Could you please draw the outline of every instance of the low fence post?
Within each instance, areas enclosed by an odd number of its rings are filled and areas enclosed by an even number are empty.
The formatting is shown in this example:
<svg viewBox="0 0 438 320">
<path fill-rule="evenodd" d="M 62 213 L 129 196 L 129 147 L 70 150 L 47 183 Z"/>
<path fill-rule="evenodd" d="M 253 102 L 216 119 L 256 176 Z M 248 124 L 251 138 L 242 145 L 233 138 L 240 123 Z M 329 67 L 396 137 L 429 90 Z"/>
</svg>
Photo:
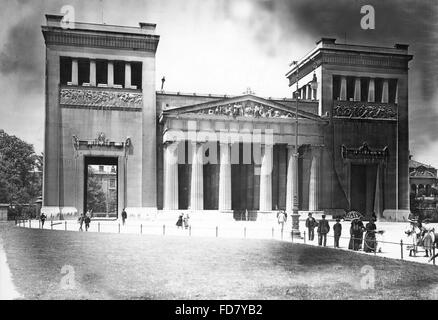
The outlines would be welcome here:
<svg viewBox="0 0 438 320">
<path fill-rule="evenodd" d="M 29 219 L 29 228 L 31 228 L 31 219 Z"/>
<path fill-rule="evenodd" d="M 304 244 L 306 244 L 306 231 L 303 231 L 304 240 Z"/>
<path fill-rule="evenodd" d="M 272 238 L 274 238 L 274 227 L 272 227 Z"/>
<path fill-rule="evenodd" d="M 118 223 L 118 233 L 120 233 L 120 223 Z"/>
<path fill-rule="evenodd" d="M 189 236 L 191 236 L 191 224 L 189 227 Z"/>
<path fill-rule="evenodd" d="M 246 227 L 244 227 L 244 238 L 246 238 Z"/>
<path fill-rule="evenodd" d="M 163 223 L 163 237 L 165 234 L 165 225 Z"/>
<path fill-rule="evenodd" d="M 98 222 L 98 231 L 100 234 L 100 222 Z"/>
<path fill-rule="evenodd" d="M 433 265 L 436 265 L 435 260 L 435 244 L 433 244 Z"/>
<path fill-rule="evenodd" d="M 41 220 L 39 220 L 39 223 L 38 228 L 41 229 Z"/>
<path fill-rule="evenodd" d="M 53 216 L 51 219 L 51 230 L 53 230 Z"/>
<path fill-rule="evenodd" d="M 293 244 L 294 240 L 293 231 L 291 229 L 291 241 Z"/>
<path fill-rule="evenodd" d="M 142 223 L 140 226 L 140 234 L 142 234 Z"/>
<path fill-rule="evenodd" d="M 67 221 L 65 221 L 65 231 L 67 231 Z"/>
<path fill-rule="evenodd" d="M 400 240 L 401 254 L 401 258 L 403 261 L 403 242 L 404 241 Z"/>
<path fill-rule="evenodd" d="M 216 237 L 218 237 L 218 226 L 216 226 Z"/>
</svg>

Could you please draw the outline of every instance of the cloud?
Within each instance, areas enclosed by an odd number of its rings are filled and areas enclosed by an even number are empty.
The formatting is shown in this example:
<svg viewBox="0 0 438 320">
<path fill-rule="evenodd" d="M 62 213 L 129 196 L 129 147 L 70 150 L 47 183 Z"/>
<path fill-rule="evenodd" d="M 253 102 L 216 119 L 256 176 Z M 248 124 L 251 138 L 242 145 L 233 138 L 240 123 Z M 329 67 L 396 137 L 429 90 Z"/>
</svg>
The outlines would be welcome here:
<svg viewBox="0 0 438 320">
<path fill-rule="evenodd" d="M 6 76 L 16 78 L 16 85 L 27 91 L 36 91 L 42 88 L 41 82 L 44 78 L 44 49 L 41 31 L 38 27 L 43 16 L 43 10 L 27 2 L 20 1 L 20 12 L 14 19 L 11 26 L 6 33 L 1 52 L 0 53 L 0 73 Z"/>
</svg>

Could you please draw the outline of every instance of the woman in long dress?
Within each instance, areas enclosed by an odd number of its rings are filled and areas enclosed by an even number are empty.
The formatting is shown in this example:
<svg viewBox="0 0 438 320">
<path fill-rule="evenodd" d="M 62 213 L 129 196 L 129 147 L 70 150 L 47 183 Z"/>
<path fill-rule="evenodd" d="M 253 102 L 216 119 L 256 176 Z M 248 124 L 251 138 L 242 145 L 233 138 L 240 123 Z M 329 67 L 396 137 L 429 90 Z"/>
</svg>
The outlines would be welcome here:
<svg viewBox="0 0 438 320">
<path fill-rule="evenodd" d="M 360 249 L 362 245 L 364 228 L 363 222 L 359 219 L 353 219 L 351 223 L 350 232 L 350 236 L 349 249 L 354 250 L 356 251 Z"/>
<path fill-rule="evenodd" d="M 372 217 L 365 227 L 366 231 L 365 236 L 365 240 L 364 251 L 367 252 L 376 252 L 376 226 L 374 217 Z"/>
<path fill-rule="evenodd" d="M 408 237 L 410 237 L 412 241 L 412 245 L 410 246 L 409 255 L 411 257 L 413 253 L 416 254 L 417 252 L 417 247 L 421 241 L 421 239 L 420 235 L 421 231 L 419 228 L 416 220 L 410 220 L 410 223 L 405 232 L 405 235 L 406 233 Z"/>
<path fill-rule="evenodd" d="M 433 255 L 433 250 L 435 239 L 435 232 L 434 234 L 435 229 L 423 225 L 422 229 L 423 241 L 423 245 L 425 252 L 425 257 L 428 257 Z"/>
</svg>

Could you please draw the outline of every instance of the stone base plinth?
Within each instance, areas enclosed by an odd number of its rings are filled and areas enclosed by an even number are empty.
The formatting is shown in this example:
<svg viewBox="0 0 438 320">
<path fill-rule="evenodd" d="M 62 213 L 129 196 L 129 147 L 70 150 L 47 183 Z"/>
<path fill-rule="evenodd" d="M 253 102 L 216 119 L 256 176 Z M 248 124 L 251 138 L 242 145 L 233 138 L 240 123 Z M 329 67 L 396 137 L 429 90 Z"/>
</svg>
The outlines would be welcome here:
<svg viewBox="0 0 438 320">
<path fill-rule="evenodd" d="M 158 211 L 156 207 L 127 207 L 125 210 L 127 214 L 127 219 L 138 220 L 155 220 L 157 216 Z M 119 217 L 121 220 L 121 216 L 119 213 Z"/>
<path fill-rule="evenodd" d="M 78 210 L 74 207 L 69 207 L 49 206 L 42 206 L 41 211 L 41 213 L 43 213 L 46 215 L 47 219 L 52 219 L 50 218 L 57 219 L 67 219 L 70 217 L 76 217 L 78 214 Z"/>
<path fill-rule="evenodd" d="M 177 220 L 180 214 L 188 213 L 190 220 L 190 224 L 213 224 L 215 225 L 219 223 L 230 222 L 234 221 L 233 215 L 233 211 L 204 210 L 196 210 L 198 211 L 190 210 L 166 210 L 158 210 L 156 217 L 155 222 L 164 223 L 176 223 Z"/>
<path fill-rule="evenodd" d="M 383 213 L 383 219 L 384 221 L 393 222 L 407 222 L 408 220 L 409 215 L 411 214 L 410 210 L 404 210 L 398 209 L 400 210 L 394 209 L 385 209 Z"/>
<path fill-rule="evenodd" d="M 277 215 L 278 211 L 257 211 L 257 217 L 256 221 L 259 222 L 268 222 L 272 223 L 273 222 L 277 222 Z"/>
</svg>

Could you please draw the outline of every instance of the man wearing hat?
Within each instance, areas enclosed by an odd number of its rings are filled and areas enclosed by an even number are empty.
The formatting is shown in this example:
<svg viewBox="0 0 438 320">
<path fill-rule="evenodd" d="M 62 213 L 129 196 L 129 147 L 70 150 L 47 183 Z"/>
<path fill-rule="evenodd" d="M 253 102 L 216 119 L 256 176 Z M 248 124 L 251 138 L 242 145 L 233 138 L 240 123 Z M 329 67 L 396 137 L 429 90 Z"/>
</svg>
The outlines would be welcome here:
<svg viewBox="0 0 438 320">
<path fill-rule="evenodd" d="M 305 225 L 308 230 L 308 237 L 309 241 L 313 241 L 314 239 L 314 229 L 317 225 L 318 224 L 314 218 L 312 216 L 312 212 L 308 213 L 308 217 L 306 220 L 306 221 Z"/>
<path fill-rule="evenodd" d="M 328 221 L 324 218 L 327 216 L 323 215 L 322 216 L 322 220 L 319 221 L 317 230 L 318 234 L 318 243 L 321 247 L 322 243 L 325 247 L 326 245 L 327 238 L 327 234 L 330 230 L 330 227 Z"/>
</svg>

